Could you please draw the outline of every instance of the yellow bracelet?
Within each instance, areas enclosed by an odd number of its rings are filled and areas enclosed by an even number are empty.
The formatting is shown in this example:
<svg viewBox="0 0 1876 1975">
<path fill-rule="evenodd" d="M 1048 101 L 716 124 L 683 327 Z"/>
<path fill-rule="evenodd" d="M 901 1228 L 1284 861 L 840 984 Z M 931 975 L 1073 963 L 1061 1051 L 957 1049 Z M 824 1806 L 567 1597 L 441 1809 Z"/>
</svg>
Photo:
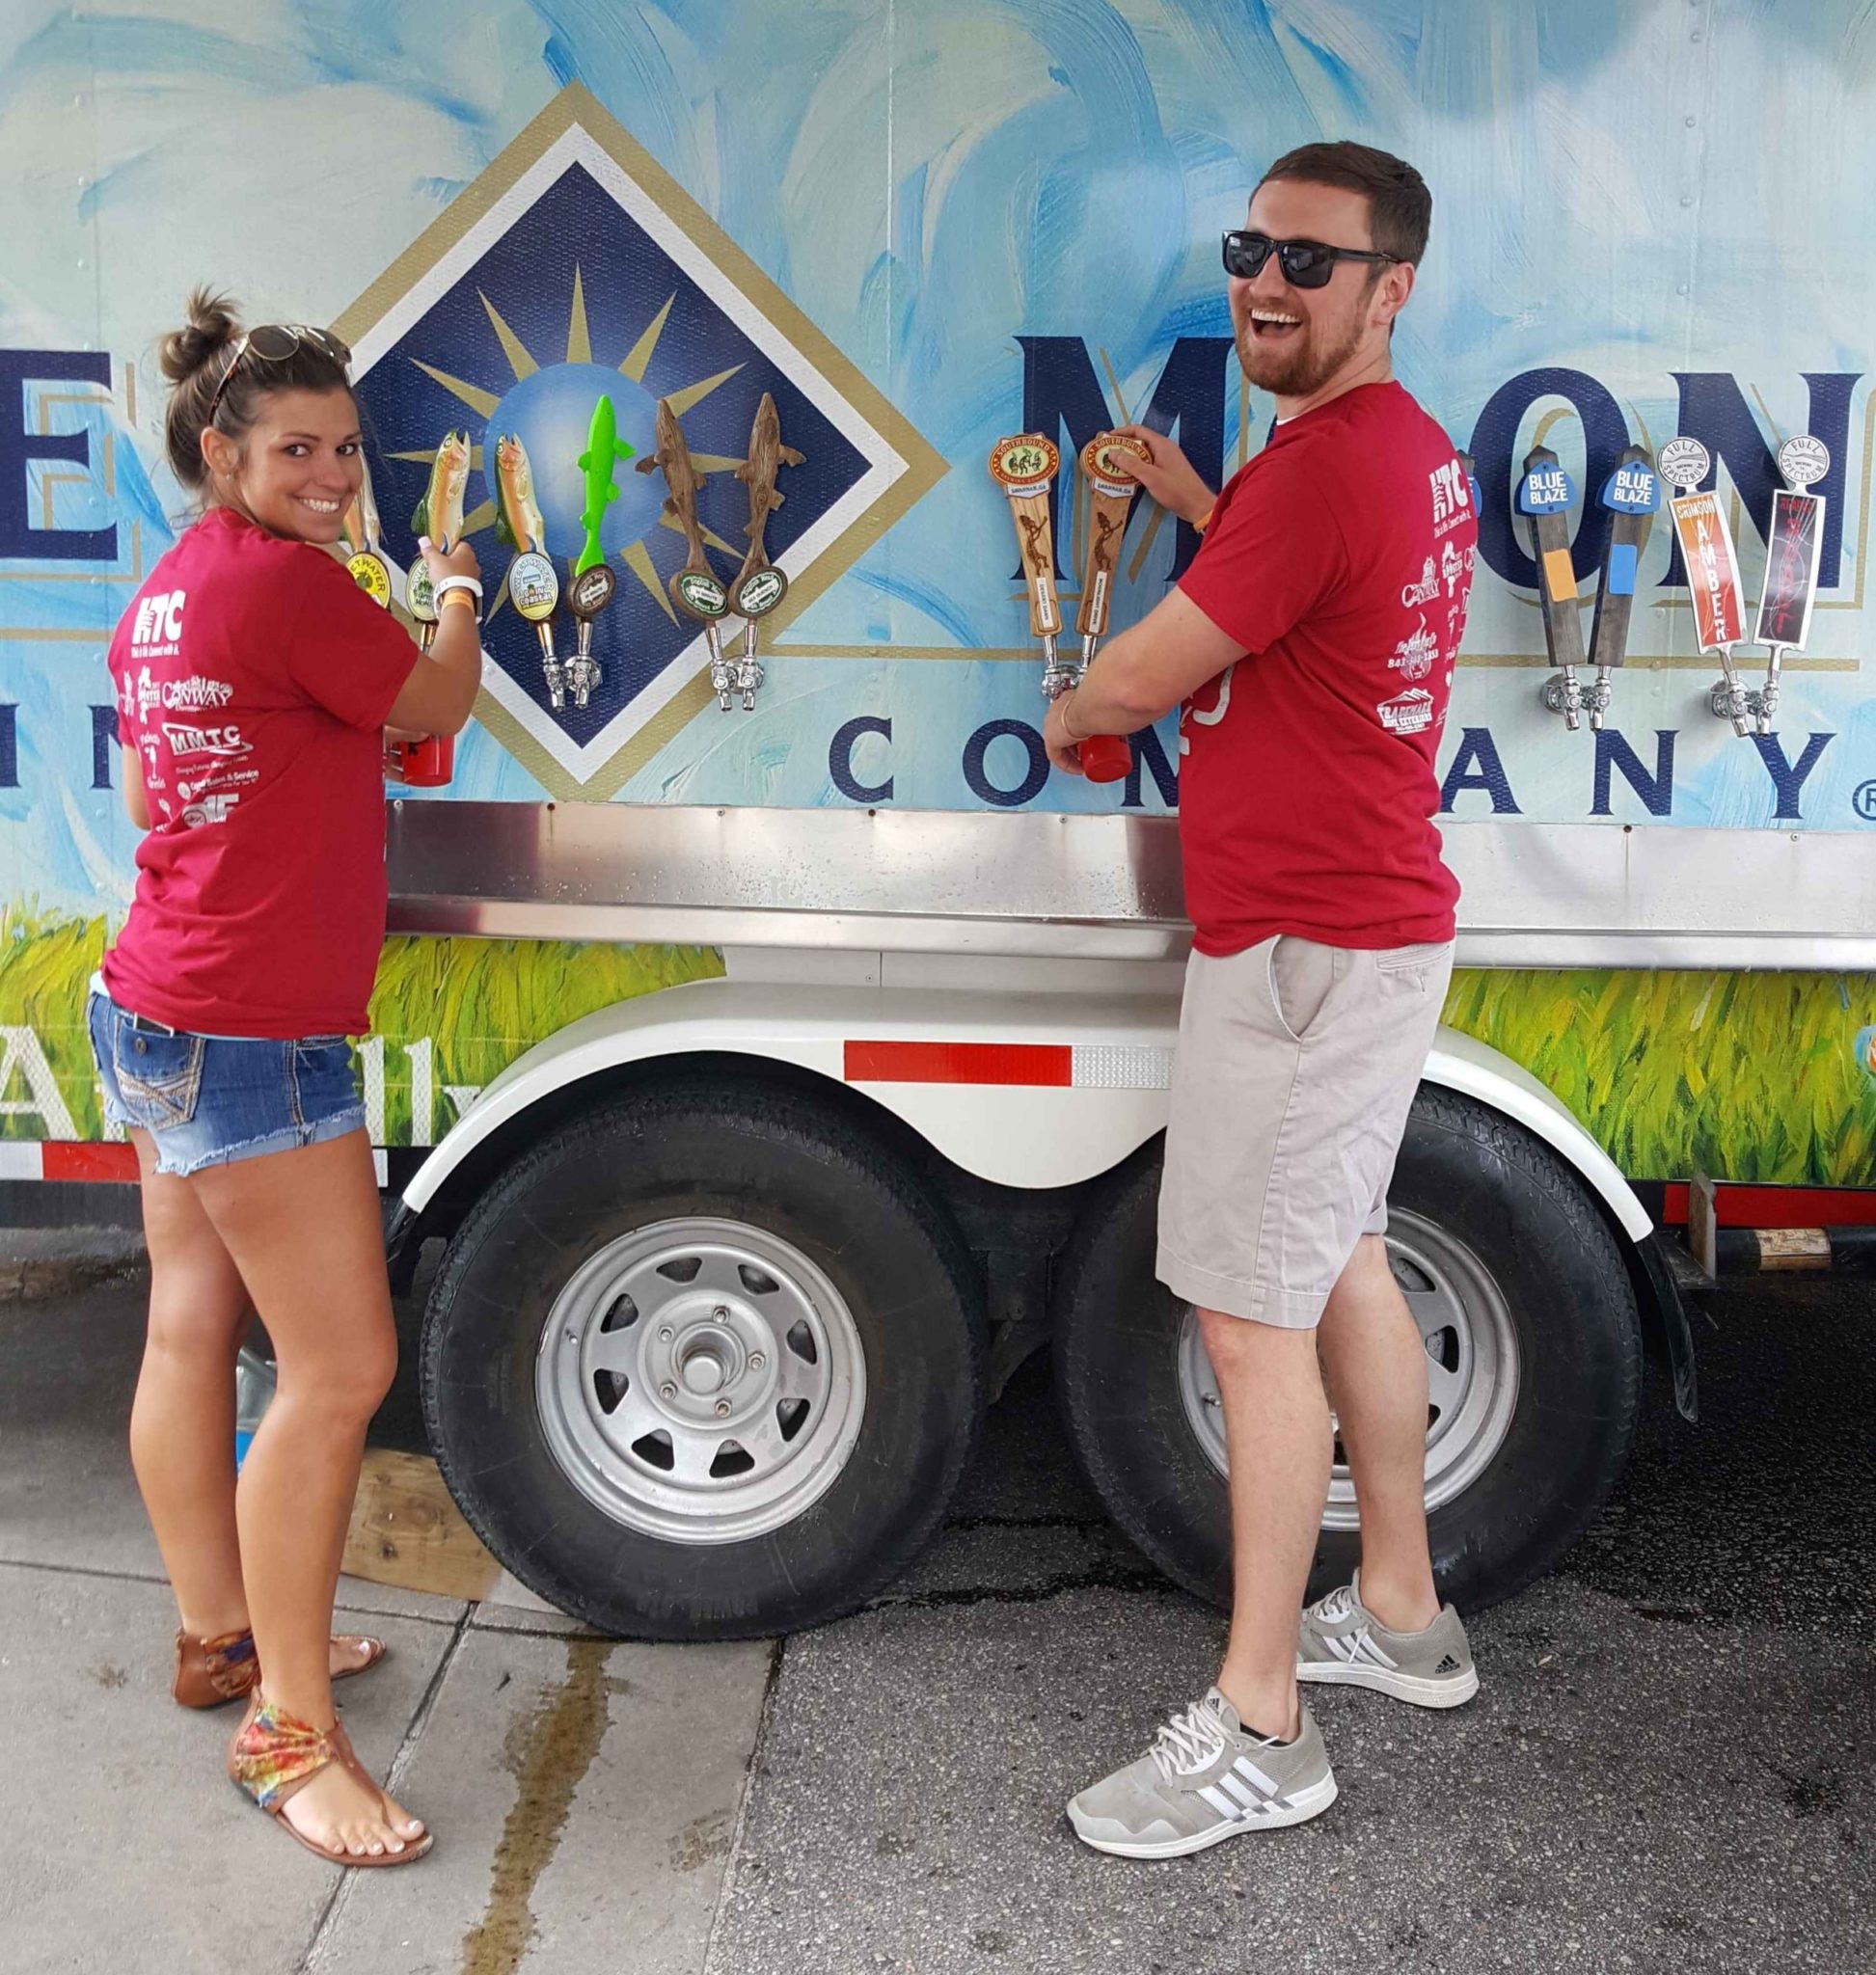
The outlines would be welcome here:
<svg viewBox="0 0 1876 1975">
<path fill-rule="evenodd" d="M 1216 502 L 1208 507 L 1204 514 L 1190 524 L 1196 531 L 1202 533 L 1207 529 L 1213 517 Z"/>
<path fill-rule="evenodd" d="M 476 609 L 476 600 L 472 592 L 466 589 L 453 588 L 445 592 L 441 601 L 442 608 L 446 608 L 457 603 L 474 614 Z"/>
</svg>

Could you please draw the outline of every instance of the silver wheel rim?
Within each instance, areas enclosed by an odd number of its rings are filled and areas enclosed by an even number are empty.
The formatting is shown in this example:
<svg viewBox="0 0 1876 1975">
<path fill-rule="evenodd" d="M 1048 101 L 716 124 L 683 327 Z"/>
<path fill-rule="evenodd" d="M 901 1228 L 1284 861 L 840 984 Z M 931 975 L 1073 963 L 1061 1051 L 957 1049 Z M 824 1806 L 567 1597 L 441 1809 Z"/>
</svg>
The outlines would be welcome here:
<svg viewBox="0 0 1876 1975">
<path fill-rule="evenodd" d="M 1520 1366 L 1516 1337 L 1502 1290 L 1480 1258 L 1449 1231 L 1416 1213 L 1391 1208 L 1386 1242 L 1393 1270 L 1421 1334 L 1427 1355 L 1429 1416 L 1426 1470 L 1426 1502 L 1429 1512 L 1459 1496 L 1486 1471 L 1504 1444 L 1517 1401 Z M 1177 1342 L 1178 1376 L 1185 1417 L 1207 1457 L 1221 1475 L 1228 1473 L 1225 1428 L 1217 1385 L 1193 1309 L 1185 1308 Z M 1338 1438 L 1323 1529 L 1347 1532 L 1360 1528 L 1353 1485 Z"/>
<path fill-rule="evenodd" d="M 857 1438 L 865 1407 L 865 1355 L 850 1310 L 824 1272 L 792 1244 L 761 1228 L 721 1219 L 687 1218 L 656 1223 L 610 1243 L 583 1264 L 557 1299 L 543 1330 L 536 1369 L 536 1398 L 545 1437 L 558 1466 L 586 1499 L 625 1528 L 673 1542 L 703 1545 L 748 1540 L 787 1526 L 823 1496 L 841 1472 Z"/>
</svg>

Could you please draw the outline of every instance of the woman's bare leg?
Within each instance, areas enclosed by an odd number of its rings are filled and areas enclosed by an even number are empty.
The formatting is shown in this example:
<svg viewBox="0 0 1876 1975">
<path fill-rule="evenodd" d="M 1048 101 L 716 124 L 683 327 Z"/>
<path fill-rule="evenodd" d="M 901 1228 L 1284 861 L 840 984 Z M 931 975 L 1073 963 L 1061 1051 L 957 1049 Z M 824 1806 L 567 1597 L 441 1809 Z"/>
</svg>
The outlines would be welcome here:
<svg viewBox="0 0 1876 1975">
<path fill-rule="evenodd" d="M 249 1622 L 235 1520 L 234 1364 L 251 1311 L 241 1277 L 186 1179 L 155 1171 L 155 1152 L 148 1132 L 131 1132 L 141 1168 L 144 1220 L 151 1275 L 148 1336 L 130 1422 L 131 1456 L 141 1491 L 177 1601 L 182 1629 L 205 1637 L 238 1631 Z"/>
<path fill-rule="evenodd" d="M 334 1723 L 328 1643 L 337 1579 L 358 1481 L 365 1433 L 394 1374 L 396 1344 L 383 1249 L 377 1189 L 367 1140 L 361 1130 L 322 1144 L 203 1170 L 190 1182 L 250 1292 L 274 1343 L 279 1386 L 243 1464 L 236 1503 L 242 1568 L 266 1698 L 320 1729 Z M 358 1852 L 400 1851 L 423 1826 L 336 1764 L 288 1799 L 287 1816 L 318 1842 Z"/>
</svg>

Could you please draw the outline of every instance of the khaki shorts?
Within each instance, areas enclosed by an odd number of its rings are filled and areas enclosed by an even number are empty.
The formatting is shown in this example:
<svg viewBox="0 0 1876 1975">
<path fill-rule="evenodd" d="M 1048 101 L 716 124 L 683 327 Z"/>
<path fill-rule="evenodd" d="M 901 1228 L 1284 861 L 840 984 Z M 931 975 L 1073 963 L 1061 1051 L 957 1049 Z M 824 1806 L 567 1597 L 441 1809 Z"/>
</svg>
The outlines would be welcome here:
<svg viewBox="0 0 1876 1975">
<path fill-rule="evenodd" d="M 1201 1308 L 1287 1328 L 1314 1328 L 1361 1234 L 1386 1231 L 1386 1197 L 1406 1119 L 1440 1017 L 1453 962 L 1452 942 L 1379 951 L 1344 949 L 1283 934 L 1229 958 L 1190 956 L 1174 1066 L 1158 1227 L 1157 1276 L 1177 1296 Z"/>
</svg>

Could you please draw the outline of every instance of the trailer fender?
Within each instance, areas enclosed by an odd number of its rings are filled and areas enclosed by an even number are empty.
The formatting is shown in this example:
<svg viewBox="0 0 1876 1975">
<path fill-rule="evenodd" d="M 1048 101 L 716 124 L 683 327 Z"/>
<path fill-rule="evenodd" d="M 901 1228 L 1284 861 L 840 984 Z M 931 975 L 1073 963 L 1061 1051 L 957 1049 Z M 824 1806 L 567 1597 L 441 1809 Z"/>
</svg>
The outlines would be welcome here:
<svg viewBox="0 0 1876 1975">
<path fill-rule="evenodd" d="M 1164 997 L 825 986 L 727 979 L 690 984 L 602 1010 L 571 1023 L 519 1057 L 484 1089 L 407 1184 L 392 1233 L 399 1248 L 453 1176 L 483 1148 L 551 1097 L 623 1067 L 695 1057 L 744 1056 L 755 1063 L 784 1063 L 858 1093 L 888 1110 L 954 1163 L 987 1181 L 1023 1189 L 1073 1186 L 1111 1171 L 1164 1126 L 1178 1009 Z M 1670 1273 L 1652 1252 L 1652 1220 L 1625 1177 L 1564 1105 L 1528 1072 L 1484 1043 L 1442 1028 L 1425 1069 L 1426 1080 L 1473 1097 L 1531 1131 L 1572 1167 L 1635 1248 L 1638 1296 L 1659 1310 L 1686 1411 L 1692 1393 L 1692 1344 Z"/>
</svg>

